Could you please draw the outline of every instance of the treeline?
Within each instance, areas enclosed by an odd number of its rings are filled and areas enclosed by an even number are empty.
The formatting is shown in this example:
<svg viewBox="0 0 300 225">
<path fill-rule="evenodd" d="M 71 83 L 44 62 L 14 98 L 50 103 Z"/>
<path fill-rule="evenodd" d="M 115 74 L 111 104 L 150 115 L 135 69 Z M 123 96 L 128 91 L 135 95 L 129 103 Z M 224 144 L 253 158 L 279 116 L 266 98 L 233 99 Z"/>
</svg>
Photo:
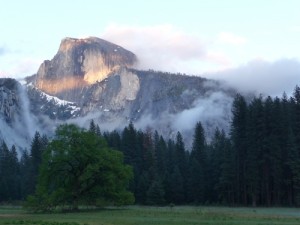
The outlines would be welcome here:
<svg viewBox="0 0 300 225">
<path fill-rule="evenodd" d="M 230 134 L 225 134 L 223 130 L 216 129 L 214 136 L 210 142 L 206 141 L 204 130 L 200 122 L 195 125 L 193 140 L 191 149 L 186 149 L 181 134 L 178 132 L 175 140 L 167 140 L 156 131 L 148 129 L 144 131 L 136 130 L 132 122 L 120 132 L 115 131 L 101 133 L 99 126 L 92 121 L 89 130 L 104 138 L 110 147 L 119 150 L 124 154 L 125 162 L 133 167 L 134 179 L 131 183 L 129 188 L 134 194 L 136 203 L 152 205 L 181 204 L 203 204 L 279 206 L 300 206 L 300 89 L 297 85 L 292 97 L 288 98 L 284 93 L 283 98 L 261 97 L 256 97 L 248 103 L 242 95 L 237 95 L 233 102 L 231 127 Z M 47 138 L 36 133 L 31 145 L 29 153 L 25 151 L 18 162 L 15 147 L 9 150 L 4 142 L 0 149 L 0 201 L 19 200 L 25 199 L 28 194 L 34 193 L 42 153 L 47 145 Z"/>
<path fill-rule="evenodd" d="M 39 132 L 36 132 L 31 144 L 31 147 L 29 152 L 25 150 L 19 158 L 17 152 L 14 145 L 9 149 L 5 142 L 2 142 L 0 149 L 0 203 L 3 202 L 7 203 L 12 202 L 25 200 L 27 196 L 34 193 L 37 182 L 39 170 L 39 167 L 41 163 L 43 150 L 47 147 L 48 139 L 46 136 L 41 136 Z"/>
<path fill-rule="evenodd" d="M 126 162 L 133 166 L 135 175 L 130 188 L 135 195 L 137 204 L 223 204 L 227 205 L 300 206 L 300 89 L 297 85 L 292 97 L 288 98 L 285 93 L 282 98 L 262 97 L 255 97 L 251 102 L 247 102 L 243 96 L 237 95 L 233 102 L 231 128 L 230 134 L 226 135 L 224 131 L 217 129 L 211 142 L 207 143 L 203 128 L 200 122 L 196 124 L 193 139 L 192 149 L 185 149 L 181 134 L 178 132 L 176 140 L 166 140 L 155 131 L 137 131 L 132 124 L 125 128 L 121 134 L 115 132 L 103 134 L 110 146 L 120 150 L 124 153 Z"/>
<path fill-rule="evenodd" d="M 282 98 L 275 97 L 275 98 L 268 97 L 264 99 L 261 97 L 254 98 L 248 105 L 242 96 L 237 96 L 233 104 L 232 111 L 233 115 L 231 125 L 230 141 L 231 145 L 231 156 L 225 156 L 225 161 L 231 159 L 230 167 L 234 172 L 232 178 L 232 188 L 228 188 L 228 193 L 232 193 L 230 202 L 245 205 L 267 205 L 265 206 L 277 205 L 300 206 L 300 89 L 297 85 L 292 97 L 288 98 L 284 93 Z"/>
</svg>

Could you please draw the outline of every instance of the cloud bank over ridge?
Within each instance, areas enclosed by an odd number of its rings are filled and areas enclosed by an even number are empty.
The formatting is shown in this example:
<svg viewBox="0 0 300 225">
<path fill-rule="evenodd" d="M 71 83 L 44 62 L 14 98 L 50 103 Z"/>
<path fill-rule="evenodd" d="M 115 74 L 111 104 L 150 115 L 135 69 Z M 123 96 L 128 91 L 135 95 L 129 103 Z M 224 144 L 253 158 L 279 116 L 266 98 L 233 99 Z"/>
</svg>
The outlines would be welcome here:
<svg viewBox="0 0 300 225">
<path fill-rule="evenodd" d="M 295 86 L 300 83 L 300 63 L 297 59 L 281 58 L 274 61 L 253 58 L 242 64 L 238 64 L 232 60 L 229 52 L 238 50 L 242 55 L 243 48 L 249 41 L 246 37 L 228 32 L 221 32 L 212 40 L 207 40 L 203 39 L 198 36 L 189 35 L 176 27 L 169 25 L 150 26 L 146 27 L 134 26 L 126 26 L 111 24 L 103 33 L 102 38 L 106 39 L 122 46 L 133 52 L 138 56 L 140 63 L 138 67 L 141 69 L 151 69 L 172 72 L 179 72 L 189 74 L 193 74 L 209 78 L 223 80 L 242 92 L 254 91 L 258 93 L 269 95 L 280 95 L 285 91 L 290 94 Z"/>
<path fill-rule="evenodd" d="M 274 62 L 270 62 L 262 60 L 256 60 L 252 61 L 245 65 L 233 69 L 229 69 L 221 72 L 215 73 L 205 74 L 209 77 L 226 81 L 229 85 L 233 86 L 242 92 L 247 92 L 256 91 L 257 94 L 260 94 L 276 96 L 281 96 L 285 91 L 288 95 L 292 93 L 296 85 L 300 85 L 300 62 L 294 59 L 282 59 Z"/>
<path fill-rule="evenodd" d="M 204 72 L 208 64 L 212 64 L 218 67 L 223 67 L 228 65 L 230 61 L 224 54 L 216 51 L 208 51 L 209 43 L 200 37 L 187 34 L 183 31 L 171 25 L 162 25 L 145 27 L 133 26 L 125 26 L 113 24 L 113 25 L 107 27 L 102 36 L 103 38 L 120 45 L 137 54 L 140 61 L 139 69 L 151 69 L 174 72 L 195 73 L 199 68 L 195 71 L 194 65 L 200 64 Z"/>
</svg>

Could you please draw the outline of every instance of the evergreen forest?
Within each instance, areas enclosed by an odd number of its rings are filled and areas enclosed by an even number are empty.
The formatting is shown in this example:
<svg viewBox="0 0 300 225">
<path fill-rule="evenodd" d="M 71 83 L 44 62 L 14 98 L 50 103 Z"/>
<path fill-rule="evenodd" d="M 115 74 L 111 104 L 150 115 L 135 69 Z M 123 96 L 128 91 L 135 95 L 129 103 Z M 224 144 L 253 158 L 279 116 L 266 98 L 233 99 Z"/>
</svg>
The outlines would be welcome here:
<svg viewBox="0 0 300 225">
<path fill-rule="evenodd" d="M 297 85 L 291 98 L 285 94 L 281 97 L 255 97 L 251 100 L 247 100 L 244 96 L 237 94 L 232 104 L 232 118 L 230 122 L 230 130 L 228 134 L 217 128 L 209 143 L 200 120 L 195 126 L 192 145 L 190 149 L 186 148 L 181 133 L 177 133 L 176 138 L 167 140 L 155 130 L 137 130 L 132 122 L 121 131 L 102 132 L 97 124 L 91 121 L 88 131 L 102 138 L 110 148 L 120 151 L 124 156 L 124 162 L 132 167 L 133 177 L 128 188 L 134 195 L 135 203 L 141 205 L 184 205 L 188 204 L 199 205 L 257 206 L 300 206 L 300 89 Z M 0 202 L 6 203 L 26 200 L 27 196 L 35 193 L 43 154 L 50 140 L 37 131 L 31 143 L 31 148 L 24 152 L 18 157 L 15 145 L 10 148 L 2 141 L 0 148 Z"/>
</svg>

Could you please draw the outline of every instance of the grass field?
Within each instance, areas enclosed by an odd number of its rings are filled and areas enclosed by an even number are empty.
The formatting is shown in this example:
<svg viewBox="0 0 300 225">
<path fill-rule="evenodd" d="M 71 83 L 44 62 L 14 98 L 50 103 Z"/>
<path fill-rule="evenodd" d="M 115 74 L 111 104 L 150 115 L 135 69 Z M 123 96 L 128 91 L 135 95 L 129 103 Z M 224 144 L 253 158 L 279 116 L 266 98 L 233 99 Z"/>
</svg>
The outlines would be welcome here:
<svg viewBox="0 0 300 225">
<path fill-rule="evenodd" d="M 198 224 L 217 225 L 223 224 L 228 225 L 268 225 L 272 224 L 283 225 L 300 225 L 300 209 L 292 208 L 240 208 L 218 207 L 192 207 L 188 206 L 184 207 L 145 207 L 135 206 L 119 208 L 110 208 L 94 211 L 86 211 L 74 213 L 31 214 L 18 207 L 8 207 L 0 206 L 0 224 L 9 224 L 13 225 L 17 224 L 30 225 L 36 224 L 37 225 L 194 225 Z"/>
</svg>

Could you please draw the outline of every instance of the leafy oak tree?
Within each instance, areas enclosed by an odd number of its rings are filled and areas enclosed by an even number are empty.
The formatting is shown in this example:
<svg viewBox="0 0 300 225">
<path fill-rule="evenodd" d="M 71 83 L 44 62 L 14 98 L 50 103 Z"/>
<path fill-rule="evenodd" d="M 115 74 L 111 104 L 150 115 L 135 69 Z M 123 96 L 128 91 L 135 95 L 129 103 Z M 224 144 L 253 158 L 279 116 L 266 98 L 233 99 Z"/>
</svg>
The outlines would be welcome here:
<svg viewBox="0 0 300 225">
<path fill-rule="evenodd" d="M 79 204 L 90 205 L 96 205 L 103 202 L 116 205 L 126 204 L 130 204 L 134 202 L 134 197 L 127 189 L 128 183 L 133 177 L 132 168 L 123 163 L 123 153 L 109 148 L 104 139 L 92 132 L 81 129 L 74 125 L 62 125 L 57 128 L 55 137 L 49 144 L 43 156 L 37 187 L 35 195 L 28 197 L 27 206 L 36 211 L 47 211 L 55 209 L 58 205 L 62 207 L 67 206 L 74 210 L 78 209 Z"/>
</svg>

